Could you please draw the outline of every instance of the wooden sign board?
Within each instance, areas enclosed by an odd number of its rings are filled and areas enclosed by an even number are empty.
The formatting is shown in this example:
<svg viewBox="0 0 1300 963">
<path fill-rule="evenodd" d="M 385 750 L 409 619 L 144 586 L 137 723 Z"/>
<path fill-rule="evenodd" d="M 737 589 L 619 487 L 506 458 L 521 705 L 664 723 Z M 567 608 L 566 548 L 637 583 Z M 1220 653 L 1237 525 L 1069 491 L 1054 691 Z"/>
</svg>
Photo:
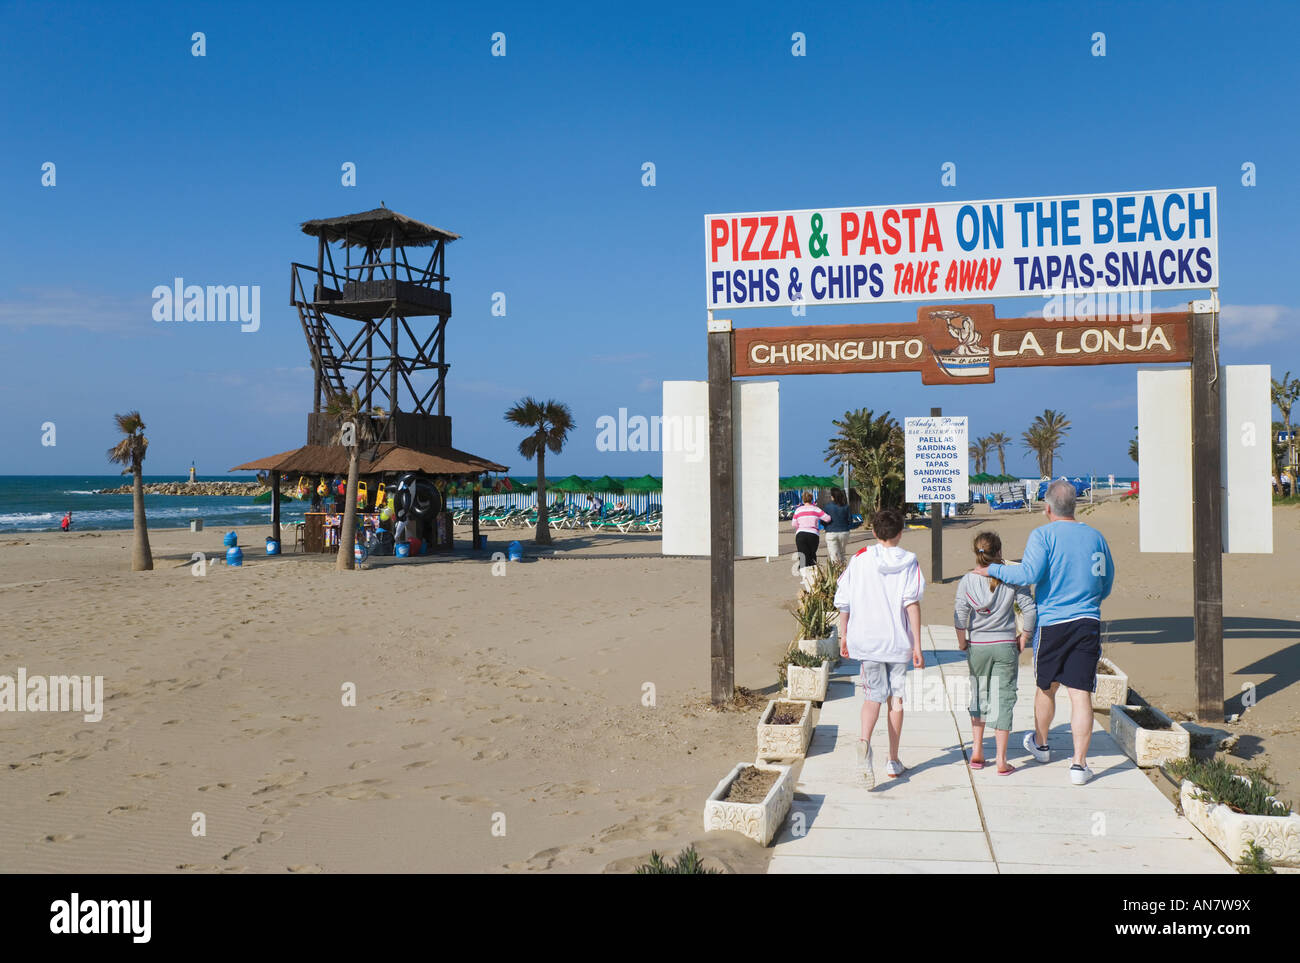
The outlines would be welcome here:
<svg viewBox="0 0 1300 963">
<path fill-rule="evenodd" d="M 993 304 L 925 306 L 919 309 L 917 323 L 857 324 L 734 329 L 733 376 L 920 371 L 923 384 L 992 384 L 997 368 L 1013 367 L 1187 362 L 1191 360 L 1190 314 L 1182 312 L 1152 314 L 1144 321 L 1046 321 L 1040 318 L 997 319 Z"/>
</svg>

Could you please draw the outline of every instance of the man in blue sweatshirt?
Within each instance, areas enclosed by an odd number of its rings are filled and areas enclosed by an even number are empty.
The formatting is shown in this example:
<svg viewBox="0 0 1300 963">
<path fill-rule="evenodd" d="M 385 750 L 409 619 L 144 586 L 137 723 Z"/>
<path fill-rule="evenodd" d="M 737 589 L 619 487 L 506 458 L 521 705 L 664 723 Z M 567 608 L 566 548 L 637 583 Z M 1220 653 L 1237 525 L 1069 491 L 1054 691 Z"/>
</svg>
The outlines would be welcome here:
<svg viewBox="0 0 1300 963">
<path fill-rule="evenodd" d="M 1114 566 L 1109 548 L 1100 532 L 1074 519 L 1076 494 L 1073 484 L 1062 479 L 1049 485 L 1044 499 L 1047 524 L 1032 531 L 1020 564 L 995 564 L 974 569 L 977 574 L 988 575 L 1013 585 L 1034 585 L 1041 639 L 1035 653 L 1036 694 L 1035 703 L 1035 732 L 1025 734 L 1024 749 L 1041 764 L 1049 761 L 1048 735 L 1055 708 L 1055 695 L 1058 685 L 1065 684 L 1070 700 L 1074 757 L 1069 776 L 1075 785 L 1084 785 L 1093 775 L 1086 762 L 1093 722 L 1091 698 L 1096 686 L 1096 671 L 1101 652 L 1100 627 L 1100 603 L 1110 594 L 1114 579 Z"/>
</svg>

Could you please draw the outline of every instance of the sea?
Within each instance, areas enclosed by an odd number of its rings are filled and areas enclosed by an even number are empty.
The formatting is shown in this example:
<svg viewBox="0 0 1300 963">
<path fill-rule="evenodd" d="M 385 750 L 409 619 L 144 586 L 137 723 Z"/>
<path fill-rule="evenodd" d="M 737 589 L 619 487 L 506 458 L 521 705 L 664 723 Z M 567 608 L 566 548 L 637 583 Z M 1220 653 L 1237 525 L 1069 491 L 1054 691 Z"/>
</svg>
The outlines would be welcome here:
<svg viewBox="0 0 1300 963">
<path fill-rule="evenodd" d="M 0 533 L 58 531 L 64 512 L 72 511 L 73 531 L 131 529 L 133 522 L 132 495 L 99 495 L 95 491 L 130 484 L 130 475 L 111 474 L 88 476 L 0 476 Z M 190 496 L 145 494 L 144 498 L 147 520 L 151 528 L 187 528 L 192 519 L 203 518 L 207 527 L 270 523 L 271 506 L 254 504 L 251 495 L 231 496 Z M 306 506 L 303 502 L 281 502 L 281 517 L 284 521 L 300 519 Z M 212 477 L 199 476 L 198 481 L 256 481 L 255 474 Z M 184 482 L 188 476 L 155 476 L 146 474 L 145 483 Z"/>
<path fill-rule="evenodd" d="M 134 520 L 131 494 L 101 495 L 96 491 L 130 484 L 130 476 L 113 474 L 88 476 L 0 476 L 0 533 L 58 531 L 64 512 L 71 510 L 75 531 L 131 529 Z M 187 528 L 191 519 L 202 518 L 207 526 L 270 525 L 271 506 L 254 504 L 251 494 L 238 496 L 192 496 L 145 494 L 145 510 L 150 528 Z M 301 520 L 308 503 L 281 501 L 281 521 Z M 521 496 L 485 496 L 482 507 L 503 503 L 532 503 L 533 495 Z M 198 476 L 198 481 L 256 481 L 255 475 Z M 630 507 L 640 510 L 644 501 L 661 501 L 659 494 L 627 497 Z M 184 482 L 188 476 L 145 476 L 146 483 Z M 1116 486 L 1125 487 L 1136 478 L 1116 476 Z M 510 476 L 522 481 L 535 482 L 534 477 Z M 1105 476 L 1098 477 L 1098 485 L 1105 486 Z"/>
</svg>

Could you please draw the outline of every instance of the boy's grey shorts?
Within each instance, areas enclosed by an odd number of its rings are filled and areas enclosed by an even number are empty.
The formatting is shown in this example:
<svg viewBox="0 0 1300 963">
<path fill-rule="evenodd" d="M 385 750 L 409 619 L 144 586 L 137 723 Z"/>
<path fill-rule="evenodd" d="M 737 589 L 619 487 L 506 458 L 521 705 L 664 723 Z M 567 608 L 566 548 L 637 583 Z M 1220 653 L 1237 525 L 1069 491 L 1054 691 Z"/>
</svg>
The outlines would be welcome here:
<svg viewBox="0 0 1300 963">
<path fill-rule="evenodd" d="M 903 698 L 907 671 L 910 666 L 909 662 L 874 662 L 865 660 L 860 663 L 861 672 L 858 682 L 867 700 L 872 702 L 885 703 L 892 697 Z"/>
</svg>

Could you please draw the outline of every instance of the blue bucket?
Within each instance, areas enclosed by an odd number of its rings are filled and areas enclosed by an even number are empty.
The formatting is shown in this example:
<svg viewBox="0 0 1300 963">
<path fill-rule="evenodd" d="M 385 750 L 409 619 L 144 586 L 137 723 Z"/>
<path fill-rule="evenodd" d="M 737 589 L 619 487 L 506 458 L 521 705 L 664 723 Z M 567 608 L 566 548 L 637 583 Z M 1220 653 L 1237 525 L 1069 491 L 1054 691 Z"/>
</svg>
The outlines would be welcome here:
<svg viewBox="0 0 1300 963">
<path fill-rule="evenodd" d="M 400 542 L 395 545 L 395 556 L 403 558 L 409 557 L 410 548 L 408 542 Z"/>
<path fill-rule="evenodd" d="M 508 547 L 508 559 L 511 561 L 521 561 L 523 556 L 521 543 L 517 540 L 511 542 Z"/>
<path fill-rule="evenodd" d="M 243 558 L 242 549 L 236 545 L 233 545 L 227 549 L 226 556 L 226 562 L 227 566 L 236 567 L 241 567 Z"/>
<path fill-rule="evenodd" d="M 229 548 L 237 546 L 237 535 L 235 531 L 230 531 L 223 537 L 223 543 L 225 547 Z"/>
<path fill-rule="evenodd" d="M 280 543 L 276 540 L 274 538 L 268 537 L 266 541 L 266 555 L 271 556 L 278 555 L 280 552 Z"/>
</svg>

